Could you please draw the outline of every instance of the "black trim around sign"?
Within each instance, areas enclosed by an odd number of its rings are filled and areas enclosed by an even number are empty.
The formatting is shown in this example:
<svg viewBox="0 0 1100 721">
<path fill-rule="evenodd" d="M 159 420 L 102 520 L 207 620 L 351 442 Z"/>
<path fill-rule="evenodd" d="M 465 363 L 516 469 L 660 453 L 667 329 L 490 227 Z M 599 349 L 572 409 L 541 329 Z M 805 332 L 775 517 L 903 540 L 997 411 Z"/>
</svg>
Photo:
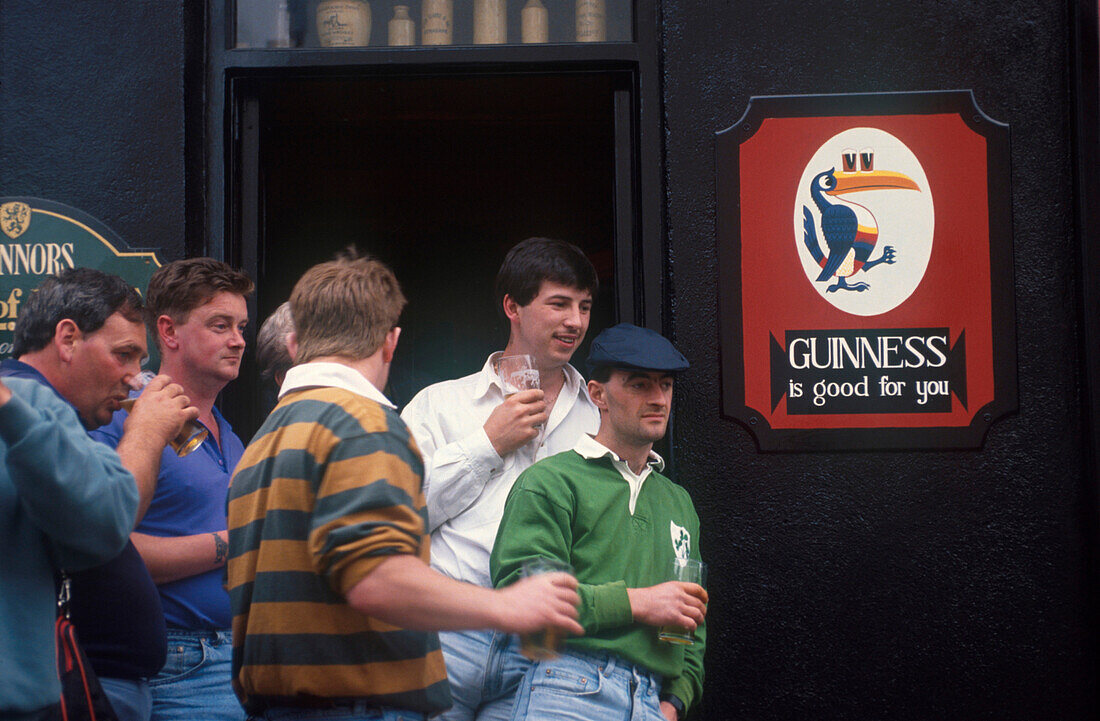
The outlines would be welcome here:
<svg viewBox="0 0 1100 721">
<path fill-rule="evenodd" d="M 980 448 L 992 423 L 1018 410 L 1018 399 L 1011 191 L 1011 164 L 1009 127 L 984 115 L 969 90 L 793 96 L 753 96 L 742 118 L 716 135 L 717 236 L 719 265 L 720 388 L 722 417 L 740 422 L 753 436 L 759 451 L 935 450 Z M 739 147 L 759 129 L 765 118 L 788 117 L 941 114 L 958 113 L 970 128 L 987 140 L 987 151 L 994 400 L 977 411 L 968 427 L 772 429 L 759 411 L 744 405 L 745 393 L 741 299 Z"/>
</svg>

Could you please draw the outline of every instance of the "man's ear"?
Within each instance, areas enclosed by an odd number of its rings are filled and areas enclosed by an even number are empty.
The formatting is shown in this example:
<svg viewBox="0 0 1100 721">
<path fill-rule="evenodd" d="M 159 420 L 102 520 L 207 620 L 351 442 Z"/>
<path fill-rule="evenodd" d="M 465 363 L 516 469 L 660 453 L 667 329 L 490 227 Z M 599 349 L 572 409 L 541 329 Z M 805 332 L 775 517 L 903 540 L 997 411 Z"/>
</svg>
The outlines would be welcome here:
<svg viewBox="0 0 1100 721">
<path fill-rule="evenodd" d="M 400 327 L 394 326 L 387 334 L 382 346 L 383 354 L 382 359 L 387 364 L 392 362 L 397 345 L 401 330 Z"/>
<path fill-rule="evenodd" d="M 176 350 L 179 348 L 179 344 L 174 321 L 169 315 L 160 315 L 156 320 L 155 332 L 159 340 L 159 344 L 162 348 Z"/>
<path fill-rule="evenodd" d="M 289 331 L 285 336 L 284 340 L 287 351 L 292 361 L 296 358 L 298 351 L 298 343 L 296 331 Z"/>
<path fill-rule="evenodd" d="M 518 310 L 521 307 L 510 294 L 505 294 L 502 300 L 502 305 L 505 316 L 507 317 L 509 321 L 514 321 L 518 319 Z"/>
<path fill-rule="evenodd" d="M 73 320 L 69 319 L 62 319 L 56 326 L 52 342 L 58 353 L 59 359 L 66 364 L 72 362 L 76 342 L 83 339 L 83 334 Z"/>
<path fill-rule="evenodd" d="M 589 395 L 594 404 L 602 411 L 607 409 L 607 404 L 605 396 L 605 386 L 601 383 L 594 380 L 589 380 L 587 386 Z"/>
</svg>

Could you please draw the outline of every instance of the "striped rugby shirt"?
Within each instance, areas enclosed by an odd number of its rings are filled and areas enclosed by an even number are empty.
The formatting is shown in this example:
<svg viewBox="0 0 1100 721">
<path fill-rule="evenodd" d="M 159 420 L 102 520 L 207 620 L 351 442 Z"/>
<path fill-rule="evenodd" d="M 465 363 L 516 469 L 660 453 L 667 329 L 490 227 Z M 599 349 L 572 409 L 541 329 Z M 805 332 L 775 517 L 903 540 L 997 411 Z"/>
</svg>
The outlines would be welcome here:
<svg viewBox="0 0 1100 721">
<path fill-rule="evenodd" d="M 229 553 L 227 582 L 233 613 L 233 684 L 246 709 L 254 713 L 271 706 L 323 705 L 330 700 L 363 700 L 371 704 L 432 714 L 451 706 L 446 673 L 436 634 L 398 628 L 353 610 L 344 595 L 390 554 L 415 554 L 427 564 L 429 557 L 424 496 L 421 487 L 423 464 L 413 438 L 390 403 L 355 371 L 337 364 L 315 363 L 296 367 L 288 374 L 282 398 L 249 445 L 233 477 L 228 498 Z"/>
</svg>

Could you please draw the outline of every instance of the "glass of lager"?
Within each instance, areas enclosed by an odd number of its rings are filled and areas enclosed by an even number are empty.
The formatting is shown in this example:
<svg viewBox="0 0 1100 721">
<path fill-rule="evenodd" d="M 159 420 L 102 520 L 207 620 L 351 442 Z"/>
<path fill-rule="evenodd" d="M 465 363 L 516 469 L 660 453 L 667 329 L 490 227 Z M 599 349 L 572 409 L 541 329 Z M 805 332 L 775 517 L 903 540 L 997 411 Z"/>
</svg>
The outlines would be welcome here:
<svg viewBox="0 0 1100 721">
<path fill-rule="evenodd" d="M 207 437 L 209 432 L 203 425 L 196 420 L 190 420 L 185 423 L 177 435 L 169 441 L 170 447 L 181 457 L 186 456 L 198 448 Z M 140 391 L 157 375 L 151 371 L 143 371 L 132 378 L 130 384 L 133 389 Z M 138 398 L 129 398 L 119 403 L 120 407 L 130 413 L 137 399 Z"/>
<path fill-rule="evenodd" d="M 698 584 L 705 587 L 706 573 L 706 564 L 699 560 L 674 558 L 670 564 L 668 580 Z M 685 645 L 690 645 L 694 643 L 694 632 L 686 628 L 671 626 L 662 626 L 658 633 L 658 640 L 666 642 Z"/>
<path fill-rule="evenodd" d="M 540 388 L 540 377 L 532 355 L 513 355 L 511 356 L 501 356 L 497 361 L 497 370 L 505 398 L 521 391 L 528 390 L 535 390 Z"/>
<path fill-rule="evenodd" d="M 521 635 L 521 654 L 527 658 L 534 661 L 555 658 L 561 640 L 562 630 L 555 628 L 548 628 L 529 634 Z M 523 561 L 521 574 L 524 578 L 545 573 L 562 572 L 572 575 L 574 569 L 568 564 L 557 560 L 542 558 L 534 558 Z"/>
</svg>

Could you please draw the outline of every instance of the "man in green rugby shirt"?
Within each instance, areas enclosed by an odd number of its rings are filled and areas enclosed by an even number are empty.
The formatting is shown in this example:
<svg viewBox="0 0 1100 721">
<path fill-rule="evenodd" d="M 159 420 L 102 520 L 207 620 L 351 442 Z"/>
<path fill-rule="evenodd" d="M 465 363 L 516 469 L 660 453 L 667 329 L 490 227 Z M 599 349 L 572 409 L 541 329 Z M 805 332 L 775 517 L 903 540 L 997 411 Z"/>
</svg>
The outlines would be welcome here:
<svg viewBox="0 0 1100 721">
<path fill-rule="evenodd" d="M 412 721 L 437 713 L 451 705 L 449 688 L 436 630 L 474 628 L 520 633 L 548 626 L 578 634 L 576 580 L 562 573 L 497 591 L 452 580 L 430 569 L 421 455 L 404 423 L 383 393 L 400 331 L 396 324 L 406 300 L 388 267 L 368 258 L 343 257 L 307 270 L 291 295 L 296 365 L 287 372 L 278 403 L 244 453 L 231 482 L 228 506 L 230 556 L 226 574 L 233 613 L 233 684 L 244 706 L 254 717 L 284 721 L 319 718 L 353 721 Z"/>
<path fill-rule="evenodd" d="M 583 436 L 574 449 L 536 463 L 519 476 L 508 499 L 490 560 L 492 579 L 501 588 L 518 580 L 524 561 L 541 557 L 572 564 L 579 586 L 584 637 L 568 639 L 559 658 L 531 663 L 517 696 L 513 718 L 540 721 L 621 718 L 676 721 L 699 700 L 702 688 L 707 593 L 699 584 L 666 581 L 673 559 L 698 559 L 699 521 L 688 493 L 660 473 L 664 464 L 651 446 L 665 435 L 671 403 L 674 373 L 688 368 L 688 361 L 659 333 L 622 323 L 601 333 L 591 345 L 589 394 L 601 413 L 601 426 L 595 437 Z M 678 645 L 658 641 L 658 627 L 669 625 L 693 630 L 694 644 Z"/>
</svg>

